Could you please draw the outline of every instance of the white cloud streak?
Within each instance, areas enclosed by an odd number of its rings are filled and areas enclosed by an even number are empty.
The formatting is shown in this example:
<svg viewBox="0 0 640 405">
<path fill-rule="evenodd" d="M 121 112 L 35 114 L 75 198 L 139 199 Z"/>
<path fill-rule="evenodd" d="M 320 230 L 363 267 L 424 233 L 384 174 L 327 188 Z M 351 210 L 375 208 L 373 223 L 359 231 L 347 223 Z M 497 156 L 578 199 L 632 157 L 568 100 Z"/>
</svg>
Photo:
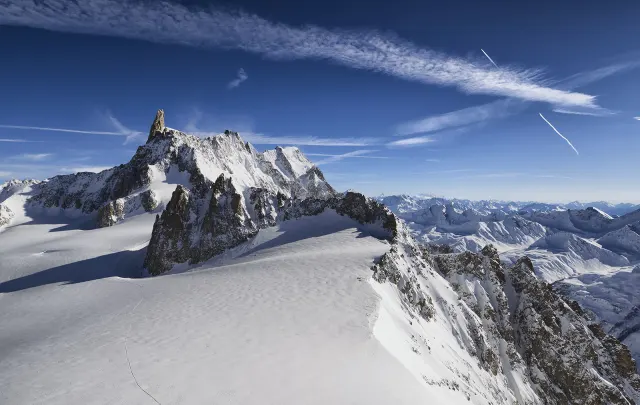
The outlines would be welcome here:
<svg viewBox="0 0 640 405">
<path fill-rule="evenodd" d="M 11 172 L 4 171 L 0 171 L 0 178 L 8 178 L 13 175 L 12 174 Z"/>
<path fill-rule="evenodd" d="M 212 9 L 187 8 L 183 5 L 166 2 L 155 2 L 103 0 L 0 0 L 0 24 L 35 27 L 56 31 L 114 36 L 208 48 L 237 49 L 279 60 L 309 59 L 324 60 L 352 68 L 377 72 L 412 81 L 435 85 L 453 87 L 465 93 L 494 95 L 568 106 L 595 106 L 595 96 L 546 87 L 548 83 L 538 69 L 522 69 L 504 66 L 498 69 L 488 69 L 475 61 L 422 48 L 394 36 L 371 31 L 329 30 L 314 26 L 294 27 L 268 21 L 257 16 L 244 13 L 230 13 Z"/>
<path fill-rule="evenodd" d="M 617 114 L 616 112 L 605 109 L 592 109 L 583 111 L 579 110 L 570 110 L 559 108 L 555 108 L 551 111 L 562 114 L 577 115 L 586 116 L 605 117 Z"/>
<path fill-rule="evenodd" d="M 248 76 L 243 68 L 240 68 L 237 73 L 237 78 L 228 83 L 228 86 L 227 84 L 228 89 L 232 89 L 237 87 L 243 82 L 248 79 Z"/>
<path fill-rule="evenodd" d="M 588 71 L 577 73 L 565 79 L 558 83 L 557 87 L 566 90 L 572 90 L 604 79 L 611 76 L 640 67 L 640 60 L 633 60 L 614 64 Z"/>
<path fill-rule="evenodd" d="M 124 136 L 125 138 L 124 144 L 127 144 L 137 139 L 144 134 L 141 132 L 132 130 L 126 127 L 112 115 L 108 112 L 107 118 L 112 125 L 118 130 L 116 131 L 104 131 L 82 130 L 63 128 L 29 126 L 9 125 L 0 124 L 0 128 L 24 130 L 44 131 L 68 133 L 95 135 L 118 136 Z M 36 141 L 5 139 L 0 141 L 9 142 L 38 142 Z"/>
<path fill-rule="evenodd" d="M 344 146 L 365 146 L 375 144 L 376 140 L 369 138 L 324 138 L 312 136 L 272 136 L 256 133 L 240 133 L 243 139 L 253 144 L 264 145 L 264 144 L 273 145 L 297 145 L 320 146 L 333 146 L 337 147 Z"/>
<path fill-rule="evenodd" d="M 343 147 L 348 146 L 365 146 L 377 143 L 375 139 L 369 138 L 325 138 L 310 136 L 271 136 L 258 133 L 248 132 L 239 132 L 242 139 L 256 145 L 294 145 Z M 210 137 L 220 135 L 216 132 L 212 132 L 192 131 L 191 134 L 200 137 Z"/>
<path fill-rule="evenodd" d="M 640 116 L 636 117 L 634 117 L 634 119 L 640 121 Z"/>
<path fill-rule="evenodd" d="M 337 162 L 348 158 L 363 157 L 361 156 L 370 153 L 377 152 L 374 150 L 358 150 L 338 155 L 334 155 L 325 159 L 315 162 L 316 166 L 324 165 Z"/>
<path fill-rule="evenodd" d="M 0 138 L 0 142 L 17 143 L 39 143 L 42 141 L 36 141 L 21 139 L 14 139 Z"/>
<path fill-rule="evenodd" d="M 409 147 L 431 143 L 436 142 L 436 139 L 432 136 L 423 136 L 419 137 L 416 137 L 403 139 L 387 143 L 387 147 Z"/>
<path fill-rule="evenodd" d="M 21 160 L 40 161 L 45 160 L 53 156 L 54 155 L 50 153 L 30 154 L 27 153 L 25 154 L 18 155 L 13 157 L 13 159 Z"/>
<path fill-rule="evenodd" d="M 482 53 L 486 56 L 489 61 L 497 68 L 498 68 L 498 66 L 488 54 L 481 48 Z"/>
<path fill-rule="evenodd" d="M 422 119 L 411 121 L 398 125 L 395 129 L 395 135 L 404 136 L 441 130 L 449 128 L 464 126 L 488 120 L 505 118 L 519 113 L 528 108 L 529 104 L 520 100 L 510 99 L 503 99 L 489 103 L 458 110 L 443 114 L 433 115 Z M 640 66 L 640 61 L 631 61 L 603 67 L 597 69 L 576 74 L 562 81 L 560 87 L 566 90 L 571 90 L 606 78 L 612 75 L 626 71 Z M 599 116 L 609 116 L 617 113 L 598 106 L 589 106 L 585 107 L 577 106 L 567 107 L 555 106 L 554 111 L 558 113 Z"/>
<path fill-rule="evenodd" d="M 60 169 L 61 172 L 66 173 L 74 173 L 85 172 L 98 173 L 105 170 L 111 169 L 113 167 L 107 166 L 85 166 L 81 167 L 76 167 L 66 168 L 64 167 Z"/>
<path fill-rule="evenodd" d="M 418 120 L 407 122 L 397 126 L 395 130 L 395 135 L 402 136 L 439 131 L 443 129 L 464 126 L 490 119 L 506 117 L 524 109 L 525 104 L 509 99 L 504 99 L 477 106 L 467 108 L 443 114 L 431 116 Z"/>
<path fill-rule="evenodd" d="M 558 131 L 541 113 L 539 113 L 540 117 L 555 131 L 558 135 L 568 143 L 571 148 L 575 151 L 578 156 L 579 154 L 579 152 L 578 151 L 569 140 Z"/>
<path fill-rule="evenodd" d="M 119 134 L 125 136 L 125 140 L 123 144 L 127 144 L 137 140 L 142 137 L 143 133 L 139 131 L 135 131 L 123 125 L 119 120 L 115 118 L 112 114 L 108 113 L 107 117 L 112 124 L 118 131 Z"/>
<path fill-rule="evenodd" d="M 115 136 L 122 136 L 123 134 L 119 132 L 105 131 L 98 131 L 80 130 L 59 128 L 39 127 L 28 126 L 6 125 L 0 125 L 0 128 L 27 130 L 49 131 L 58 132 L 72 133 L 85 134 L 106 135 Z"/>
<path fill-rule="evenodd" d="M 575 179 L 572 177 L 562 175 L 548 174 L 537 174 L 518 172 L 497 172 L 495 173 L 486 173 L 464 176 L 454 178 L 453 180 L 478 179 L 518 178 L 522 177 L 529 178 L 559 179 Z"/>
<path fill-rule="evenodd" d="M 329 157 L 344 157 L 344 155 L 329 154 L 315 153 L 304 153 L 305 156 Z M 389 157 L 383 156 L 373 156 L 355 155 L 351 155 L 353 156 L 348 156 L 346 157 L 353 158 L 357 158 L 376 159 L 389 159 Z"/>
</svg>

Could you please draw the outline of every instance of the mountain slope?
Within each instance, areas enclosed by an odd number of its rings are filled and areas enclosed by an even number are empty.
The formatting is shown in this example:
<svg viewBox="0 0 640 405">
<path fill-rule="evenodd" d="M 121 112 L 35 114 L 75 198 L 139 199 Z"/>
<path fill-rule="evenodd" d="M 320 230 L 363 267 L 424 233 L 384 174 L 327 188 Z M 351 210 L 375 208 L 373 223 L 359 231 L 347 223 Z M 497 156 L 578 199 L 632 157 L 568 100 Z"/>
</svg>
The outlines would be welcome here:
<svg viewBox="0 0 640 405">
<path fill-rule="evenodd" d="M 640 281 L 631 275 L 631 271 L 640 261 L 640 211 L 634 211 L 615 218 L 596 208 L 589 208 L 564 210 L 544 204 L 532 204 L 509 213 L 501 208 L 482 210 L 483 203 L 478 201 L 473 209 L 464 211 L 452 201 L 446 205 L 438 204 L 411 212 L 396 212 L 400 217 L 406 220 L 414 236 L 423 242 L 449 245 L 456 252 L 472 251 L 479 252 L 486 244 L 491 243 L 500 251 L 502 260 L 512 265 L 525 255 L 532 260 L 534 270 L 539 277 L 548 282 L 553 282 L 555 287 L 572 300 L 576 300 L 587 309 L 590 318 L 601 323 L 603 329 L 629 344 L 636 360 L 640 360 L 640 329 L 636 320 L 636 306 L 640 304 L 629 291 L 640 291 Z"/>
<path fill-rule="evenodd" d="M 335 193 L 319 171 L 295 148 L 281 148 L 261 154 L 232 131 L 204 140 L 165 127 L 159 111 L 146 141 L 129 163 L 100 173 L 60 176 L 41 183 L 14 183 L 0 193 L 13 215 L 0 234 L 0 366 L 0 402 L 10 404 L 34 403 L 61 404 L 213 403 L 262 404 L 392 403 L 503 404 L 625 404 L 639 400 L 639 378 L 627 348 L 585 320 L 578 305 L 563 301 L 546 283 L 536 280 L 526 258 L 509 267 L 502 265 L 494 247 L 461 254 L 430 252 L 417 243 L 403 223 L 383 205 L 354 192 Z M 463 225 L 485 215 L 470 210 L 465 214 L 449 210 L 452 225 Z M 588 359 L 577 363 L 577 353 Z"/>
</svg>

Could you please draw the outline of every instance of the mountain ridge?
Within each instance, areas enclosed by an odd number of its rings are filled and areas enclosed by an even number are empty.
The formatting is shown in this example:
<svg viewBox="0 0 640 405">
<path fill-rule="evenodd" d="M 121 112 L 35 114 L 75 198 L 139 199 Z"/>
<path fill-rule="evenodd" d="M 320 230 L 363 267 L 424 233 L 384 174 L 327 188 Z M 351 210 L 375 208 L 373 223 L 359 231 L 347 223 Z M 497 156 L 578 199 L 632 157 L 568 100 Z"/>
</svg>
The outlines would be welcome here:
<svg viewBox="0 0 640 405">
<path fill-rule="evenodd" d="M 345 377 L 359 384 L 365 374 L 373 402 L 393 395 L 408 404 L 420 399 L 459 404 L 564 404 L 575 401 L 596 404 L 623 404 L 640 401 L 640 378 L 628 348 L 590 323 L 579 305 L 565 300 L 545 282 L 535 278 L 532 260 L 519 257 L 511 266 L 504 263 L 495 247 L 486 244 L 476 252 L 453 253 L 451 248 L 432 249 L 417 242 L 409 225 L 382 203 L 355 192 L 336 193 L 320 171 L 296 148 L 278 148 L 261 154 L 232 131 L 204 140 L 166 127 L 161 109 L 151 127 L 149 137 L 128 163 L 95 174 L 83 173 L 56 177 L 44 182 L 14 182 L 0 191 L 1 202 L 13 215 L 0 232 L 0 292 L 4 307 L 0 319 L 10 344 L 6 367 L 0 369 L 0 390 L 29 403 L 52 397 L 54 403 L 82 403 L 98 394 L 111 398 L 113 386 L 125 387 L 122 400 L 135 398 L 122 380 L 130 374 L 117 371 L 113 345 L 129 341 L 137 350 L 135 368 L 143 371 L 153 389 L 171 402 L 193 397 L 192 386 L 203 398 L 220 399 L 210 392 L 212 381 L 251 374 L 256 382 L 274 375 L 300 390 L 310 388 L 303 370 L 317 371 L 315 379 L 340 373 L 341 378 L 325 380 L 322 392 L 330 403 L 361 402 L 364 394 L 346 390 Z M 442 226 L 467 228 L 485 218 L 481 212 L 437 205 L 426 218 Z M 264 397 L 242 391 L 245 403 L 292 403 L 268 388 Z M 512 229 L 539 231 L 519 217 L 489 213 L 495 224 L 510 220 Z M 23 315 L 26 307 L 47 339 L 32 339 L 32 327 Z M 11 388 L 36 378 L 41 389 L 36 393 Z M 390 386 L 387 370 L 406 377 Z M 319 369 L 309 358 L 332 359 Z M 588 225 L 600 214 L 585 212 Z M 63 396 L 57 391 L 59 386 L 73 386 Z M 368 347 L 367 356 L 353 356 Z M 101 380 L 99 370 L 110 370 Z"/>
</svg>

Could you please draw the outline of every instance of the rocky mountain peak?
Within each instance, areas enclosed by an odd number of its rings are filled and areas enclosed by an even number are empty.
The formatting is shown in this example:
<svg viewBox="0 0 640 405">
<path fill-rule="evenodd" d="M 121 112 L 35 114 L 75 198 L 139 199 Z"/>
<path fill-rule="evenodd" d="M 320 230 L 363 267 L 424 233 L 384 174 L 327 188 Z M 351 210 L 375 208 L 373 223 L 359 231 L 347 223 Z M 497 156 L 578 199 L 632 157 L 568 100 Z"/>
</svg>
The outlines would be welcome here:
<svg viewBox="0 0 640 405">
<path fill-rule="evenodd" d="M 150 129 L 149 134 L 147 141 L 148 142 L 150 141 L 155 137 L 156 133 L 161 132 L 165 129 L 164 112 L 162 109 L 159 109 L 156 114 L 155 118 L 152 124 Z"/>
</svg>

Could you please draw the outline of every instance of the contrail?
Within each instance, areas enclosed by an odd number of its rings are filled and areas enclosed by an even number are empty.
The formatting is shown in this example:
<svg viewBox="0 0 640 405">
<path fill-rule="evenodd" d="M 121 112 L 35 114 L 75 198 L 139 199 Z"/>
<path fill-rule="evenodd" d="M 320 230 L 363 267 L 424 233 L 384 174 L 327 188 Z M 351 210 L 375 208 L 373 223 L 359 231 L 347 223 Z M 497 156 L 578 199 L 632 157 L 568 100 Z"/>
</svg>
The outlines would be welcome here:
<svg viewBox="0 0 640 405">
<path fill-rule="evenodd" d="M 43 127 L 17 126 L 12 125 L 0 125 L 0 128 L 31 130 L 52 131 L 59 132 L 76 133 L 87 134 L 106 135 L 119 136 L 123 136 L 127 135 L 120 132 L 98 131 L 72 130 L 74 129 L 47 128 Z"/>
<path fill-rule="evenodd" d="M 14 139 L 0 138 L 0 142 L 22 143 L 30 143 L 43 142 L 41 141 L 34 141 L 22 139 Z"/>
<path fill-rule="evenodd" d="M 481 50 L 483 53 L 496 68 L 498 68 L 497 64 L 493 61 L 491 57 L 481 48 Z"/>
<path fill-rule="evenodd" d="M 539 114 L 544 121 L 561 137 L 567 142 L 576 153 L 576 154 L 580 155 L 578 151 L 567 138 L 562 135 L 549 121 L 540 113 Z"/>
</svg>

